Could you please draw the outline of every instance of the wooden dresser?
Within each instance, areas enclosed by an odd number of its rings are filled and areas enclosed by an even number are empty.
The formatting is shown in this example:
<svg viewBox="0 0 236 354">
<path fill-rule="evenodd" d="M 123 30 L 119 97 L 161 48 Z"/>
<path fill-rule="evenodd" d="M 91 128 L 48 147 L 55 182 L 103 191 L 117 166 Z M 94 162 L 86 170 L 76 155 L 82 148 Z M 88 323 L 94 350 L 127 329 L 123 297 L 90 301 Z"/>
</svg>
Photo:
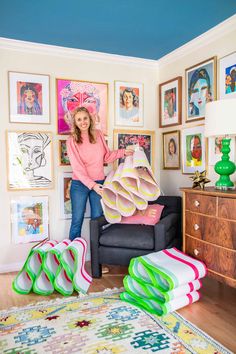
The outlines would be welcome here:
<svg viewBox="0 0 236 354">
<path fill-rule="evenodd" d="M 236 287 L 236 191 L 217 191 L 214 187 L 210 187 L 203 190 L 188 188 L 181 188 L 183 195 L 183 251 L 191 256 L 204 262 L 208 269 L 208 275 L 231 286 Z"/>
</svg>

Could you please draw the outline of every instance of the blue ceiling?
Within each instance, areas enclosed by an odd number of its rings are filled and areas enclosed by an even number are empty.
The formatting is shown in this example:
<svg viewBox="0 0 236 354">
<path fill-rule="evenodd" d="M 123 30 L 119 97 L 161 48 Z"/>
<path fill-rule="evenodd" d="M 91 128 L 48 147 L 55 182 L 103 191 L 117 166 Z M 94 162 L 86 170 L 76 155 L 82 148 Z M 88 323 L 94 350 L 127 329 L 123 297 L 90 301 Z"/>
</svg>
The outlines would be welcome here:
<svg viewBox="0 0 236 354">
<path fill-rule="evenodd" d="M 156 60 L 160 58 L 215 26 L 236 13 L 236 0 L 200 0 L 196 1 L 184 0 L 83 0 L 33 0 L 29 1 L 13 0 L 0 0 L 0 37 L 61 46 L 108 53 Z"/>
</svg>

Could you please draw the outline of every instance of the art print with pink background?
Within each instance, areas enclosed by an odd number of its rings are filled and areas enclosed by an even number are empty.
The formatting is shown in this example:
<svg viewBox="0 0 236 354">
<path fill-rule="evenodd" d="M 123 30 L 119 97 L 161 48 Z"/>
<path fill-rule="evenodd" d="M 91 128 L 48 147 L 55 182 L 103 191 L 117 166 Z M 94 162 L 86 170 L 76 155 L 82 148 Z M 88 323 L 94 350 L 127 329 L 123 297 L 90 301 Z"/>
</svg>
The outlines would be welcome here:
<svg viewBox="0 0 236 354">
<path fill-rule="evenodd" d="M 57 101 L 58 130 L 58 134 L 69 134 L 71 130 L 72 120 L 71 113 L 78 107 L 82 106 L 86 107 L 92 116 L 94 120 L 96 129 L 98 129 L 102 131 L 104 135 L 107 135 L 107 121 L 108 99 L 108 84 L 104 83 L 96 83 L 80 81 L 76 81 L 60 79 L 56 79 Z"/>
</svg>

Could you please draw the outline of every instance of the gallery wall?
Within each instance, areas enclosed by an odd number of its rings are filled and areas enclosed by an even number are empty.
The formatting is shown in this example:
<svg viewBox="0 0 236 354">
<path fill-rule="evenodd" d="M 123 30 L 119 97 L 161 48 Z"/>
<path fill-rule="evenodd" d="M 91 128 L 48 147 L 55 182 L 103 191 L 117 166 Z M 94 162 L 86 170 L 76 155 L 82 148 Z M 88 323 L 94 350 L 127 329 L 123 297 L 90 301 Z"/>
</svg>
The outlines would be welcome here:
<svg viewBox="0 0 236 354">
<path fill-rule="evenodd" d="M 212 57 L 217 56 L 217 99 L 219 96 L 219 66 L 220 58 L 224 57 L 236 51 L 236 15 L 227 22 L 223 26 L 219 26 L 202 36 L 163 58 L 159 62 L 159 74 L 160 84 L 177 77 L 182 76 L 182 124 L 158 129 L 157 148 L 160 152 L 162 148 L 162 133 L 165 132 L 179 130 L 181 137 L 184 128 L 189 128 L 204 124 L 204 119 L 186 123 L 186 93 L 185 70 Z M 192 187 L 192 181 L 189 174 L 182 174 L 183 161 L 181 161 L 180 169 L 172 170 L 163 169 L 163 163 L 161 163 L 160 170 L 160 184 L 164 193 L 174 195 L 181 195 L 180 187 Z M 206 154 L 206 163 L 207 175 L 211 182 L 207 186 L 214 185 L 215 181 L 220 177 L 214 172 L 214 166 L 208 164 L 209 153 L 207 149 Z M 236 172 L 231 176 L 231 180 L 236 183 Z M 234 155 L 236 161 L 236 150 Z M 159 160 L 162 160 L 162 156 L 160 156 Z M 181 150 L 184 146 L 180 146 Z M 206 138 L 206 145 L 208 142 Z"/>
<path fill-rule="evenodd" d="M 15 270 L 21 267 L 30 249 L 34 244 L 30 243 L 22 244 L 15 244 L 12 239 L 10 203 L 12 199 L 23 196 L 49 196 L 49 232 L 50 238 L 60 241 L 68 236 L 70 224 L 70 219 L 62 219 L 60 211 L 60 177 L 63 171 L 71 171 L 70 166 L 59 166 L 59 151 L 58 140 L 67 136 L 57 134 L 56 87 L 56 78 L 108 83 L 108 146 L 113 149 L 113 128 L 122 129 L 122 126 L 114 126 L 114 82 L 118 80 L 123 81 L 142 83 L 144 90 L 144 123 L 143 127 L 133 128 L 128 129 L 157 131 L 157 120 L 156 83 L 158 79 L 157 64 L 151 61 L 128 59 L 117 56 L 101 55 L 73 50 L 47 46 L 43 46 L 15 41 L 1 41 L 0 42 L 0 75 L 1 79 L 0 102 L 1 130 L 0 129 L 1 149 L 0 169 L 1 173 L 0 186 L 0 201 L 1 205 L 0 224 L 1 235 L 0 272 Z M 47 131 L 52 132 L 53 148 L 53 179 L 54 185 L 52 189 L 32 190 L 21 190 L 15 191 L 7 189 L 8 175 L 7 170 L 6 131 L 30 131 Z M 50 75 L 50 124 L 26 124 L 9 122 L 9 104 L 8 71 Z M 89 219 L 85 219 L 82 231 L 83 238 L 89 241 Z M 159 179 L 158 167 L 160 163 L 155 155 L 154 163 L 157 179 Z"/>
</svg>

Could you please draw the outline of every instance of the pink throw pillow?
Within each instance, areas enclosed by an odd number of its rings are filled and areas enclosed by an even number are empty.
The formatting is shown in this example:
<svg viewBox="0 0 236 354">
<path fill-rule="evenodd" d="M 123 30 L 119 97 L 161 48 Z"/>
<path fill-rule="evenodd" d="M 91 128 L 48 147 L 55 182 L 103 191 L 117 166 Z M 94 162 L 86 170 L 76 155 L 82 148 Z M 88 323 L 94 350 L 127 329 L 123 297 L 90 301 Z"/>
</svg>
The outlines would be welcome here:
<svg viewBox="0 0 236 354">
<path fill-rule="evenodd" d="M 137 211 L 134 215 L 127 217 L 122 217 L 122 219 L 119 223 L 128 224 L 138 224 L 151 225 L 155 225 L 160 219 L 162 211 L 164 207 L 164 205 L 154 204 L 152 205 L 148 205 L 147 209 L 142 211 Z"/>
</svg>

